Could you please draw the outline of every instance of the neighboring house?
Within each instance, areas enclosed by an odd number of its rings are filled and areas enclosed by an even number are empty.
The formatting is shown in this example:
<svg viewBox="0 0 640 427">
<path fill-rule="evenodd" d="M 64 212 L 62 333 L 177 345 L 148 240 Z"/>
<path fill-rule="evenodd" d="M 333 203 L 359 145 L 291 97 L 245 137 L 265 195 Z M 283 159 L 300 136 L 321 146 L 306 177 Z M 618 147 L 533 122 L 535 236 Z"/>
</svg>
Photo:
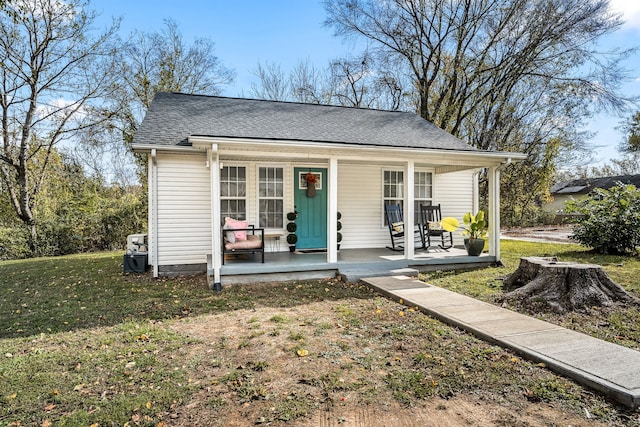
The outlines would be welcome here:
<svg viewBox="0 0 640 427">
<path fill-rule="evenodd" d="M 384 215 L 384 204 L 402 204 L 415 208 L 404 211 L 405 223 L 416 223 L 416 208 L 421 203 L 442 204 L 443 215 L 461 218 L 465 212 L 477 210 L 477 173 L 482 167 L 489 170 L 489 191 L 490 257 L 499 261 L 499 170 L 502 165 L 524 158 L 524 154 L 480 151 L 412 113 L 172 93 L 157 93 L 133 141 L 134 150 L 148 155 L 149 177 L 149 260 L 154 276 L 206 270 L 209 259 L 209 271 L 215 283 L 219 283 L 228 265 L 222 265 L 222 224 L 225 217 L 244 219 L 271 234 L 286 235 L 286 213 L 298 211 L 299 248 L 326 248 L 326 264 L 336 264 L 339 259 L 337 236 L 337 211 L 342 213 L 342 249 L 383 248 L 391 243 Z M 318 197 L 305 197 L 303 177 L 310 171 L 319 175 Z M 407 236 L 404 253 L 390 253 L 405 259 L 413 259 L 416 255 L 413 239 Z M 258 273 L 270 262 L 268 256 L 264 266 L 258 262 L 246 263 Z M 289 252 L 286 242 L 279 247 L 268 245 L 267 250 Z M 456 233 L 456 244 L 462 244 L 462 238 Z"/>
<path fill-rule="evenodd" d="M 547 212 L 561 216 L 565 207 L 565 203 L 569 200 L 584 197 L 597 188 L 608 189 L 614 186 L 619 182 L 626 184 L 633 184 L 640 189 L 640 175 L 622 175 L 597 178 L 585 178 L 560 182 L 554 185 L 550 188 L 550 192 L 553 199 L 552 203 L 546 204 L 544 208 Z"/>
</svg>

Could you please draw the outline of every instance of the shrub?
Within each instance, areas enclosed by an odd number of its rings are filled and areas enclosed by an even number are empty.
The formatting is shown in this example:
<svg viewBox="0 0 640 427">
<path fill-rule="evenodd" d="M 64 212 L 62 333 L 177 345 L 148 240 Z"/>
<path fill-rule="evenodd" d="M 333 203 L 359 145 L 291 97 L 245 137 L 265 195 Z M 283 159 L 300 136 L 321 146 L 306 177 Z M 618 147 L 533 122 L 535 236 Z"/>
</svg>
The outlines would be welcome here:
<svg viewBox="0 0 640 427">
<path fill-rule="evenodd" d="M 593 248 L 599 254 L 635 254 L 640 243 L 640 192 L 635 186 L 618 183 L 608 190 L 602 189 L 597 189 L 585 198 L 566 202 L 566 212 L 579 215 L 574 221 L 572 240 L 576 240 L 583 245 Z"/>
<path fill-rule="evenodd" d="M 12 227 L 0 227 L 0 260 L 19 259 L 30 257 L 31 253 L 28 244 L 29 234 L 25 227 L 16 226 Z"/>
</svg>

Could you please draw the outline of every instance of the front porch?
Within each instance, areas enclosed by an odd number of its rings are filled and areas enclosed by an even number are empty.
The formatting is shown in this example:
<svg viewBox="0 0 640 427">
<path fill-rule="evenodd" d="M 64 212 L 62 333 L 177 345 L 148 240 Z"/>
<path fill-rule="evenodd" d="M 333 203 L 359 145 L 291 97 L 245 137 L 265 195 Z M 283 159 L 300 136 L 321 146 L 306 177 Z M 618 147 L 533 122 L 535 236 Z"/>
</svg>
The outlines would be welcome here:
<svg viewBox="0 0 640 427">
<path fill-rule="evenodd" d="M 475 268 L 487 266 L 496 263 L 496 257 L 485 253 L 478 257 L 468 256 L 464 248 L 455 247 L 446 251 L 433 247 L 428 250 L 417 249 L 413 258 L 407 259 L 402 252 L 395 252 L 385 248 L 357 249 L 343 249 L 338 252 L 337 262 L 333 263 L 328 262 L 326 252 L 305 253 L 297 252 L 265 252 L 265 264 L 260 263 L 259 254 L 250 255 L 242 254 L 227 258 L 221 269 L 222 285 L 270 281 L 299 280 L 342 276 L 344 280 L 355 281 L 362 277 L 393 274 L 397 270 L 410 269 L 416 272 Z M 209 266 L 209 276 L 214 272 Z M 412 273 L 405 270 L 403 274 Z"/>
</svg>

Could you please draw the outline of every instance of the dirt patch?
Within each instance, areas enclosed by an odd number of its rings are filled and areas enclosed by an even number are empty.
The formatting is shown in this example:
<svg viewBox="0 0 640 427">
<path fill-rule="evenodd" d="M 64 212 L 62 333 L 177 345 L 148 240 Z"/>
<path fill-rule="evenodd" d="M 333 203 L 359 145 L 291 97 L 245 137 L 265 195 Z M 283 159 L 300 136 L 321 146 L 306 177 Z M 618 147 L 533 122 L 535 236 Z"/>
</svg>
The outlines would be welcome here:
<svg viewBox="0 0 640 427">
<path fill-rule="evenodd" d="M 446 326 L 416 311 L 379 297 L 368 300 L 321 301 L 289 308 L 259 308 L 185 319 L 168 325 L 173 330 L 194 340 L 184 351 L 184 366 L 188 368 L 195 393 L 164 416 L 166 426 L 243 426 L 256 425 L 337 426 L 535 426 L 601 426 L 618 423 L 593 419 L 592 412 L 608 405 L 582 388 L 504 350 L 480 341 L 460 331 Z"/>
<path fill-rule="evenodd" d="M 558 243 L 577 243 L 576 241 L 569 238 L 569 237 L 573 232 L 572 227 L 568 225 L 550 225 L 546 226 L 526 227 L 515 227 L 503 228 L 501 231 L 501 237 L 534 241 Z"/>
</svg>

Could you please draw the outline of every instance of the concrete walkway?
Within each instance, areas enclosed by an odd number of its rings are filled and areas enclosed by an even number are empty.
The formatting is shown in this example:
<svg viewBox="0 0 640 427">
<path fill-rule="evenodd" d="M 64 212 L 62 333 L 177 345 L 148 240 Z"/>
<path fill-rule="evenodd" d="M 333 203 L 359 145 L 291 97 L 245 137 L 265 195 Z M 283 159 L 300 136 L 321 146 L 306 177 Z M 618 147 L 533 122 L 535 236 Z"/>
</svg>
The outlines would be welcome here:
<svg viewBox="0 0 640 427">
<path fill-rule="evenodd" d="M 548 368 L 577 382 L 599 391 L 614 400 L 634 410 L 640 406 L 640 352 L 570 330 L 431 285 L 407 276 L 366 277 L 362 280 L 383 294 L 394 299 L 402 299 L 406 305 L 419 308 L 424 312 L 448 324 L 465 330 L 484 340 L 512 350 L 530 360 L 544 363 Z"/>
</svg>

